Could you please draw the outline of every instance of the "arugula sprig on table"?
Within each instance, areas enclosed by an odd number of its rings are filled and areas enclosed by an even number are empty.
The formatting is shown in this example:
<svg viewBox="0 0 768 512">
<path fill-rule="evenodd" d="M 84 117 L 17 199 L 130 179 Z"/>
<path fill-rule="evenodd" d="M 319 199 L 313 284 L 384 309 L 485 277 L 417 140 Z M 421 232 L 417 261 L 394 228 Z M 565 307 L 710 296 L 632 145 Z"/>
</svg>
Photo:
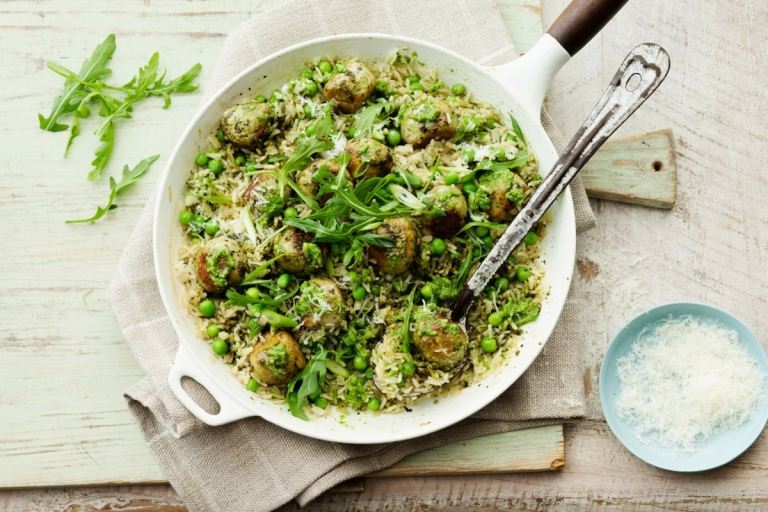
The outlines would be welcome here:
<svg viewBox="0 0 768 512">
<path fill-rule="evenodd" d="M 132 170 L 127 164 L 124 167 L 121 180 L 117 182 L 114 177 L 110 176 L 109 181 L 111 191 L 106 204 L 102 207 L 97 207 L 96 211 L 91 217 L 79 219 L 71 219 L 66 221 L 66 223 L 91 223 L 96 221 L 103 217 L 107 212 L 118 207 L 114 202 L 119 194 L 134 184 L 148 171 L 150 167 L 159 157 L 159 155 L 154 155 L 140 161 Z"/>
<path fill-rule="evenodd" d="M 131 80 L 122 86 L 112 86 L 103 81 L 112 73 L 108 65 L 116 49 L 115 36 L 111 34 L 99 44 L 77 73 L 55 62 L 48 62 L 49 69 L 65 78 L 64 91 L 55 99 L 48 117 L 38 113 L 40 129 L 57 132 L 69 129 L 70 134 L 65 148 L 65 155 L 80 132 L 80 121 L 91 116 L 91 107 L 98 107 L 98 115 L 105 119 L 95 132 L 101 142 L 95 153 L 95 157 L 91 163 L 92 167 L 88 175 L 89 180 L 96 180 L 100 178 L 111 158 L 114 146 L 116 121 L 120 119 L 131 119 L 134 106 L 150 96 L 162 97 L 164 101 L 163 109 L 170 107 L 172 94 L 193 92 L 198 87 L 194 82 L 201 70 L 200 64 L 196 64 L 179 77 L 166 81 L 165 72 L 159 70 L 159 53 L 154 53 L 145 66 L 141 67 Z M 65 118 L 71 114 L 70 124 L 65 124 Z"/>
</svg>

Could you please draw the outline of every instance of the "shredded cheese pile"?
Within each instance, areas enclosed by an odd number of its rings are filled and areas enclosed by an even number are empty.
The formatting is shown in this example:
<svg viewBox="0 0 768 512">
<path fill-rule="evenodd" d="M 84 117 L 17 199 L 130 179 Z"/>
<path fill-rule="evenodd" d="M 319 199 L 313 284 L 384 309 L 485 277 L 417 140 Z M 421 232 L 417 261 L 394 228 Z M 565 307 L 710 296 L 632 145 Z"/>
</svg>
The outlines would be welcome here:
<svg viewBox="0 0 768 512">
<path fill-rule="evenodd" d="M 618 415 L 633 425 L 635 435 L 643 442 L 653 442 L 687 453 L 694 451 L 700 443 L 716 434 L 739 426 L 750 418 L 763 398 L 764 376 L 751 356 L 739 340 L 738 333 L 715 322 L 686 317 L 670 318 L 641 332 L 630 353 L 618 360 L 617 365 L 621 388 L 617 403 Z"/>
</svg>

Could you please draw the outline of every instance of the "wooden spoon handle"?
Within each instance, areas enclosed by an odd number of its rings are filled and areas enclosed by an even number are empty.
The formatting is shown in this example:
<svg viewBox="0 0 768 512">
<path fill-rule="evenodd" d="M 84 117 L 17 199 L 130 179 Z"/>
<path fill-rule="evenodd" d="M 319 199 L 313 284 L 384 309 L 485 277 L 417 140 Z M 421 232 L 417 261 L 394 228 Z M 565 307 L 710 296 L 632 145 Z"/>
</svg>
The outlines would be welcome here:
<svg viewBox="0 0 768 512">
<path fill-rule="evenodd" d="M 514 249 L 564 190 L 570 182 L 606 140 L 658 87 L 669 71 L 670 61 L 667 51 L 655 44 L 647 43 L 638 46 L 632 50 L 621 65 L 603 96 L 572 139 L 552 169 L 545 177 L 529 201 L 511 223 L 464 287 L 453 308 L 452 317 L 456 322 L 462 319 L 475 299 L 482 291 Z"/>
</svg>

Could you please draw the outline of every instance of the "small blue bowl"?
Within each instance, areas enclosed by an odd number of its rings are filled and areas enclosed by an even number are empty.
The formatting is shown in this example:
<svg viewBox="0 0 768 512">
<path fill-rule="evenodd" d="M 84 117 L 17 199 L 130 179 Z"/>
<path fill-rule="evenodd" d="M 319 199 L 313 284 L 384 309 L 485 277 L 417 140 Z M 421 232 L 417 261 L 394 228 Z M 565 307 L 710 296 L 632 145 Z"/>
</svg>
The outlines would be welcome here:
<svg viewBox="0 0 768 512">
<path fill-rule="evenodd" d="M 673 303 L 654 308 L 636 317 L 619 332 L 609 347 L 602 364 L 599 379 L 599 393 L 604 416 L 611 430 L 621 443 L 636 456 L 647 463 L 665 470 L 681 472 L 694 472 L 712 469 L 728 463 L 748 449 L 760 435 L 768 421 L 768 358 L 764 349 L 751 331 L 740 321 L 728 313 L 708 305 L 693 303 Z M 617 360 L 628 353 L 643 328 L 670 317 L 674 317 L 691 316 L 697 318 L 717 321 L 722 325 L 738 332 L 740 340 L 766 376 L 764 380 L 764 397 L 751 419 L 737 428 L 720 433 L 701 443 L 694 453 L 680 454 L 669 448 L 653 443 L 642 443 L 633 432 L 633 426 L 618 416 L 616 404 L 621 386 L 617 373 Z"/>
</svg>

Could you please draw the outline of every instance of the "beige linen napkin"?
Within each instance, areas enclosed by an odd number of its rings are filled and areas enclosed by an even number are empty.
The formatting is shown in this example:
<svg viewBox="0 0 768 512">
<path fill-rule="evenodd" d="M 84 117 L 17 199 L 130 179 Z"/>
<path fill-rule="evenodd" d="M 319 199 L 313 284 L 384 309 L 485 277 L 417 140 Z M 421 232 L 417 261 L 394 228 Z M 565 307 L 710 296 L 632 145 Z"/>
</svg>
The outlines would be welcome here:
<svg viewBox="0 0 768 512">
<path fill-rule="evenodd" d="M 165 382 L 179 342 L 161 302 L 154 275 L 151 243 L 152 209 L 148 205 L 134 229 L 110 287 L 109 299 L 131 349 L 147 376 L 125 392 L 128 404 L 166 476 L 191 511 L 236 511 L 269 510 L 295 498 L 303 505 L 338 482 L 390 466 L 410 453 L 464 439 L 548 423 L 584 414 L 584 397 L 581 379 L 583 334 L 574 320 L 571 306 L 567 303 L 557 329 L 534 364 L 503 396 L 471 418 L 449 429 L 415 440 L 384 445 L 362 446 L 328 443 L 296 435 L 255 417 L 217 428 L 204 426 L 177 401 Z M 207 94 L 211 94 L 246 66 L 269 54 L 301 40 L 346 32 L 382 32 L 413 36 L 441 44 L 481 64 L 501 63 L 514 57 L 514 50 L 494 0 L 427 1 L 395 0 L 360 1 L 344 0 L 314 0 L 288 3 L 241 24 L 228 36 Z M 578 230 L 588 229 L 595 223 L 583 187 L 577 181 L 572 188 L 576 206 Z M 549 119 L 544 118 L 551 135 L 558 141 Z"/>
</svg>

